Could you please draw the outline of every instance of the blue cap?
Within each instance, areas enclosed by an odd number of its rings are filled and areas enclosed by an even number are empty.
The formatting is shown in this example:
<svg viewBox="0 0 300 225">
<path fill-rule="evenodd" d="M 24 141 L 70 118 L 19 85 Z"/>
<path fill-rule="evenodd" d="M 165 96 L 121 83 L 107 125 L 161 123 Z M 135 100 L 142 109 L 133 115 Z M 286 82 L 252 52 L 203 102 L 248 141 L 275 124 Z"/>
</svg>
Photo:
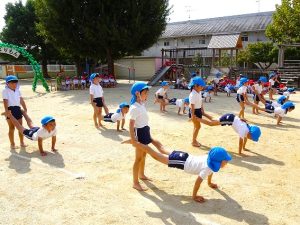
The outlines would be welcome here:
<svg viewBox="0 0 300 225">
<path fill-rule="evenodd" d="M 250 136 L 251 134 L 251 139 L 256 142 L 258 142 L 259 139 L 261 135 L 261 131 L 259 127 L 254 125 L 248 125 Z"/>
<path fill-rule="evenodd" d="M 191 88 L 196 85 L 198 85 L 204 87 L 206 85 L 204 80 L 202 78 L 198 77 L 193 77 L 195 78 L 191 79 L 189 86 L 189 88 Z"/>
<path fill-rule="evenodd" d="M 209 87 L 208 85 L 206 89 L 209 91 L 213 90 L 213 86 L 209 85 Z"/>
<path fill-rule="evenodd" d="M 18 81 L 18 78 L 17 77 L 13 75 L 8 75 L 10 76 L 7 76 L 5 80 L 6 80 L 6 83 L 13 81 Z"/>
<path fill-rule="evenodd" d="M 218 172 L 221 166 L 222 161 L 229 161 L 232 159 L 231 155 L 227 153 L 227 152 L 224 148 L 220 147 L 212 147 L 208 154 L 207 161 L 208 167 L 214 172 Z"/>
<path fill-rule="evenodd" d="M 143 90 L 151 88 L 151 87 L 146 84 L 147 83 L 141 82 L 137 82 L 133 84 L 131 88 L 131 96 L 132 94 L 131 104 L 134 104 L 136 101 L 136 94 L 134 93 L 138 92 L 141 92 Z"/>
<path fill-rule="evenodd" d="M 184 103 L 189 103 L 189 97 L 188 97 L 184 99 Z"/>
<path fill-rule="evenodd" d="M 295 107 L 295 104 L 293 102 L 289 101 L 285 103 L 280 107 L 283 109 L 288 109 L 292 107 Z"/>
<path fill-rule="evenodd" d="M 287 91 L 290 92 L 294 92 L 295 90 L 295 88 L 288 88 Z"/>
<path fill-rule="evenodd" d="M 191 75 L 192 78 L 196 77 L 197 75 L 194 71 Z"/>
<path fill-rule="evenodd" d="M 214 75 L 218 78 L 223 74 L 220 72 L 218 72 Z"/>
<path fill-rule="evenodd" d="M 99 74 L 98 73 L 94 73 L 90 75 L 90 80 L 92 81 L 98 76 L 99 78 Z"/>
<path fill-rule="evenodd" d="M 120 110 L 121 109 L 125 107 L 129 107 L 129 104 L 126 102 L 122 102 L 119 106 Z"/>
<path fill-rule="evenodd" d="M 167 81 L 162 81 L 161 84 L 161 86 L 168 86 L 169 85 Z"/>
<path fill-rule="evenodd" d="M 267 78 L 263 76 L 261 76 L 258 81 L 260 81 L 266 83 L 267 82 Z"/>
<path fill-rule="evenodd" d="M 249 81 L 247 78 L 244 77 L 240 79 L 240 86 L 244 85 L 245 83 Z"/>
<path fill-rule="evenodd" d="M 283 95 L 279 97 L 278 96 L 277 103 L 278 103 L 282 105 L 283 105 L 283 104 L 287 97 Z"/>
<path fill-rule="evenodd" d="M 50 122 L 55 120 L 54 117 L 50 116 L 46 116 L 42 118 L 41 123 L 43 126 Z"/>
<path fill-rule="evenodd" d="M 275 76 L 276 74 L 274 72 L 270 72 L 269 74 L 269 78 L 271 78 Z"/>
</svg>

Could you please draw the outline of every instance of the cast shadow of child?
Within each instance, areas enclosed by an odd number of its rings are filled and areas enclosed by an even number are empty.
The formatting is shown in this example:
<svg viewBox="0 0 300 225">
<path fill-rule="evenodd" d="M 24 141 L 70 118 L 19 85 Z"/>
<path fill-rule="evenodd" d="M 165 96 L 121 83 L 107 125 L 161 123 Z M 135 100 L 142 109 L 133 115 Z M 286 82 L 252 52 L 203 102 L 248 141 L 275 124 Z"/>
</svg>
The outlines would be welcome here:
<svg viewBox="0 0 300 225">
<path fill-rule="evenodd" d="M 236 201 L 228 196 L 224 191 L 217 189 L 215 190 L 225 199 L 207 199 L 205 203 L 200 204 L 193 201 L 191 197 L 179 195 L 169 195 L 164 191 L 159 189 L 154 185 L 148 182 L 145 182 L 151 189 L 156 195 L 151 195 L 146 192 L 141 192 L 139 193 L 153 202 L 160 208 L 161 212 L 156 212 L 146 211 L 147 215 L 153 218 L 161 219 L 164 224 L 171 224 L 168 220 L 175 224 L 182 224 L 184 220 L 184 224 L 201 224 L 193 214 L 217 214 L 224 217 L 240 222 L 244 222 L 250 225 L 255 224 L 260 224 L 262 225 L 269 224 L 267 216 L 248 210 L 244 210 L 240 204 Z"/>
<path fill-rule="evenodd" d="M 110 139 L 112 139 L 119 142 L 124 140 L 120 137 L 122 136 L 127 137 L 129 137 L 129 133 L 128 130 L 122 131 L 123 132 L 119 132 L 114 128 L 106 128 L 104 129 L 98 129 L 100 130 L 100 134 L 104 137 Z"/>
<path fill-rule="evenodd" d="M 10 169 L 14 169 L 17 173 L 24 174 L 30 171 L 32 171 L 31 170 L 30 166 L 32 162 L 36 164 L 41 164 L 39 165 L 45 164 L 50 166 L 51 167 L 59 168 L 63 168 L 65 167 L 64 160 L 61 154 L 58 152 L 55 153 L 47 152 L 47 156 L 41 156 L 38 150 L 32 153 L 30 153 L 26 152 L 24 148 L 21 148 L 19 152 L 15 150 L 10 150 L 11 154 L 8 158 L 4 160 L 9 161 L 9 167 Z"/>
</svg>

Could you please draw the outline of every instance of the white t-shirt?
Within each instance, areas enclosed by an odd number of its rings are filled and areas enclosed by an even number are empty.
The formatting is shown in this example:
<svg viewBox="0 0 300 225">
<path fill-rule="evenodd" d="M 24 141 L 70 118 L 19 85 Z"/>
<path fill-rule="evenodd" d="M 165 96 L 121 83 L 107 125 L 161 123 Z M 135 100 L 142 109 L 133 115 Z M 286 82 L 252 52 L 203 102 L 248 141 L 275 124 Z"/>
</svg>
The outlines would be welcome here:
<svg viewBox="0 0 300 225">
<path fill-rule="evenodd" d="M 231 92 L 230 88 L 229 87 L 231 86 L 226 85 L 224 89 L 227 93 Z"/>
<path fill-rule="evenodd" d="M 277 107 L 281 107 L 281 106 L 278 102 L 274 102 L 274 100 L 271 105 L 275 108 Z"/>
<path fill-rule="evenodd" d="M 208 92 L 204 92 L 203 96 L 204 98 L 211 97 L 211 94 Z"/>
<path fill-rule="evenodd" d="M 148 126 L 148 117 L 146 108 L 144 104 L 141 104 L 137 102 L 134 103 L 134 104 L 130 106 L 129 113 L 129 119 L 135 120 L 135 128 L 142 128 L 146 126 Z"/>
<path fill-rule="evenodd" d="M 283 92 L 283 95 L 287 97 L 291 96 L 289 95 L 291 94 L 287 91 Z"/>
<path fill-rule="evenodd" d="M 246 123 L 242 121 L 241 121 L 239 117 L 235 116 L 232 126 L 234 130 L 235 130 L 238 135 L 239 133 L 239 137 L 242 138 L 246 137 L 249 132 L 249 129 Z"/>
<path fill-rule="evenodd" d="M 79 82 L 79 80 L 78 79 L 74 79 L 73 82 L 74 84 L 78 84 Z"/>
<path fill-rule="evenodd" d="M 197 175 L 203 179 L 203 180 L 208 176 L 214 172 L 208 167 L 207 162 L 207 155 L 197 156 L 195 156 L 189 155 L 184 165 L 184 171 L 191 174 Z"/>
<path fill-rule="evenodd" d="M 96 85 L 93 83 L 92 83 L 90 87 L 90 94 L 94 96 L 92 97 L 95 98 L 103 97 L 103 90 L 100 84 Z"/>
<path fill-rule="evenodd" d="M 257 83 L 253 85 L 253 86 L 259 95 L 260 93 L 261 95 L 262 90 L 262 86 Z"/>
<path fill-rule="evenodd" d="M 21 94 L 20 90 L 18 88 L 14 91 L 11 89 L 7 87 L 4 87 L 6 88 L 2 91 L 2 95 L 3 99 L 9 100 L 8 101 L 8 107 L 13 106 L 20 106 L 20 102 Z"/>
<path fill-rule="evenodd" d="M 282 107 L 276 107 L 274 110 L 275 115 L 277 115 L 281 117 L 284 117 L 286 114 L 286 110 L 281 108 Z"/>
<path fill-rule="evenodd" d="M 104 79 L 103 80 L 104 83 L 109 83 L 109 79 L 106 78 Z"/>
<path fill-rule="evenodd" d="M 237 94 L 246 94 L 247 92 L 247 86 L 242 86 L 237 90 Z"/>
<path fill-rule="evenodd" d="M 111 120 L 114 122 L 121 121 L 123 118 L 124 120 L 124 117 L 122 113 L 123 112 L 116 113 L 118 112 L 112 114 L 114 115 L 111 116 Z"/>
<path fill-rule="evenodd" d="M 49 132 L 43 127 L 41 127 L 38 131 L 33 134 L 32 139 L 32 140 L 36 141 L 39 139 L 37 138 L 42 138 L 43 140 L 49 138 L 53 136 L 56 136 L 57 132 L 57 131 L 56 127 L 53 131 Z"/>
<path fill-rule="evenodd" d="M 276 82 L 272 79 L 269 79 L 270 87 L 272 87 L 275 83 Z"/>
<path fill-rule="evenodd" d="M 236 87 L 239 87 L 240 85 L 240 80 L 237 79 L 236 82 Z"/>
<path fill-rule="evenodd" d="M 162 88 L 160 88 L 156 91 L 156 95 L 165 96 L 165 95 L 167 91 L 166 89 L 165 91 L 165 89 L 161 87 Z"/>
<path fill-rule="evenodd" d="M 202 95 L 201 90 L 199 93 L 193 89 L 191 93 L 189 95 L 189 99 L 190 105 L 193 104 L 194 104 L 194 108 L 197 109 L 201 108 L 202 106 Z"/>
<path fill-rule="evenodd" d="M 213 80 L 215 84 L 218 84 L 220 79 L 218 78 L 214 78 Z"/>
<path fill-rule="evenodd" d="M 184 107 L 184 100 L 182 99 L 177 99 L 175 103 L 177 107 L 182 108 Z"/>
</svg>

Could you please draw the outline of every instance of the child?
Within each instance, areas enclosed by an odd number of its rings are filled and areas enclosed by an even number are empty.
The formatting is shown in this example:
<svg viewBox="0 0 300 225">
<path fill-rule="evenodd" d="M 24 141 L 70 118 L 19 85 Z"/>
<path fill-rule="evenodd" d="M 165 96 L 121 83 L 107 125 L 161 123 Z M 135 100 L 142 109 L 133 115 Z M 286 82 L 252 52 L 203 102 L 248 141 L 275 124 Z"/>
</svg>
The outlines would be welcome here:
<svg viewBox="0 0 300 225">
<path fill-rule="evenodd" d="M 107 88 L 111 86 L 110 85 L 109 79 L 107 75 L 104 75 L 103 82 L 103 87 Z"/>
<path fill-rule="evenodd" d="M 258 83 L 255 83 L 252 87 L 253 93 L 254 91 L 253 96 L 254 102 L 257 106 L 258 105 L 260 100 L 263 99 L 264 101 L 264 98 L 262 94 L 263 86 L 263 84 L 267 82 L 267 78 L 262 76 L 261 76 L 257 82 Z M 258 109 L 254 107 L 252 107 L 252 110 L 253 114 L 259 114 Z"/>
<path fill-rule="evenodd" d="M 214 95 L 218 96 L 217 95 L 218 87 L 219 86 L 220 78 L 222 74 L 221 72 L 218 72 L 214 75 L 217 76 L 213 79 L 214 85 Z"/>
<path fill-rule="evenodd" d="M 207 101 L 208 99 L 208 102 L 211 102 L 211 94 L 214 88 L 212 86 L 208 86 L 206 90 L 204 92 L 203 97 L 206 103 Z"/>
<path fill-rule="evenodd" d="M 184 98 L 186 99 L 177 99 L 176 101 L 176 105 L 178 108 L 178 114 L 179 116 L 182 109 L 183 114 L 186 114 L 186 107 L 190 106 L 189 105 L 189 98 Z"/>
<path fill-rule="evenodd" d="M 85 90 L 87 85 L 86 82 L 87 77 L 85 73 L 81 76 L 81 89 L 84 90 Z"/>
<path fill-rule="evenodd" d="M 168 86 L 169 85 L 168 82 L 164 81 L 162 82 L 161 83 L 161 88 L 158 89 L 155 94 L 156 102 L 159 102 L 160 104 L 160 112 L 167 112 L 165 108 L 167 104 L 165 103 L 168 102 L 168 98 L 167 94 Z"/>
<path fill-rule="evenodd" d="M 66 85 L 66 90 L 70 90 L 71 88 L 71 80 L 69 76 L 67 76 L 66 79 L 65 83 Z"/>
<path fill-rule="evenodd" d="M 57 133 L 55 119 L 51 116 L 46 116 L 41 119 L 42 128 L 38 127 L 34 127 L 31 120 L 25 111 L 23 111 L 23 114 L 29 126 L 29 129 L 24 128 L 20 122 L 9 111 L 8 116 L 13 125 L 17 128 L 19 132 L 29 139 L 34 141 L 38 141 L 38 145 L 41 156 L 46 156 L 47 154 L 43 149 L 43 140 L 52 137 L 52 145 L 51 149 L 53 152 L 57 152 L 57 149 L 55 149 L 56 139 L 56 135 Z"/>
<path fill-rule="evenodd" d="M 275 91 L 274 89 L 274 85 L 276 80 L 276 74 L 273 72 L 272 71 L 269 75 L 269 98 L 270 100 L 274 100 L 273 95 Z"/>
<path fill-rule="evenodd" d="M 240 105 L 241 109 L 239 115 L 239 117 L 245 119 L 244 115 L 245 105 L 246 104 L 250 104 L 247 97 L 247 89 L 248 79 L 246 78 L 241 78 L 240 81 L 240 86 L 238 90 L 237 89 L 237 94 L 236 99 L 237 101 Z"/>
<path fill-rule="evenodd" d="M 165 153 L 163 147 L 159 141 L 155 140 L 151 137 L 150 131 L 150 127 L 148 125 L 148 118 L 147 111 L 145 105 L 148 96 L 149 88 L 144 82 L 137 82 L 132 85 L 131 92 L 132 97 L 131 101 L 131 105 L 129 111 L 130 122 L 129 126 L 130 132 L 131 142 L 136 149 L 135 160 L 133 167 L 133 188 L 139 191 L 145 191 L 146 189 L 139 184 L 139 178 L 143 180 L 151 180 L 147 177 L 146 177 L 144 172 L 145 166 L 145 161 L 146 153 L 140 150 L 138 146 L 134 146 L 137 141 L 145 145 L 152 143 L 160 152 Z"/>
<path fill-rule="evenodd" d="M 207 116 L 210 120 L 211 118 L 212 117 L 203 112 L 205 111 L 204 110 L 202 102 L 202 97 L 201 92 L 205 86 L 205 83 L 202 78 L 198 77 L 196 77 L 191 80 L 189 87 L 191 90 L 191 92 L 189 96 L 190 108 L 189 118 L 191 118 L 193 122 L 194 126 L 193 133 L 192 142 L 192 146 L 196 147 L 200 147 L 201 145 L 197 140 L 197 138 L 199 131 L 201 127 L 200 121 L 196 119 L 198 118 L 202 119 L 202 116 Z"/>
<path fill-rule="evenodd" d="M 117 82 L 116 81 L 113 75 L 110 75 L 109 78 L 110 86 L 112 87 L 116 87 Z"/>
<path fill-rule="evenodd" d="M 117 122 L 117 131 L 122 132 L 123 130 L 127 130 L 124 128 L 125 122 L 125 117 L 129 110 L 129 104 L 126 102 L 124 102 L 119 105 L 119 109 L 114 113 L 109 113 L 106 115 L 105 115 L 103 120 L 106 122 L 110 122 L 114 123 Z M 120 130 L 120 121 L 122 121 L 121 128 Z"/>
<path fill-rule="evenodd" d="M 226 149 L 219 147 L 214 147 L 210 149 L 208 155 L 196 156 L 191 155 L 186 152 L 179 151 L 175 151 L 169 152 L 162 154 L 153 150 L 153 149 L 146 145 L 137 142 L 134 144 L 136 148 L 145 153 L 148 153 L 151 157 L 160 162 L 164 164 L 168 165 L 168 167 L 175 168 L 183 170 L 187 173 L 196 175 L 198 176 L 195 182 L 193 190 L 192 198 L 197 202 L 202 203 L 205 201 L 204 197 L 198 194 L 199 189 L 201 184 L 203 180 L 207 178 L 208 186 L 212 188 L 218 188 L 217 184 L 212 183 L 212 177 L 214 172 L 219 172 L 220 168 L 224 168 L 228 162 L 232 159 L 231 155 L 227 153 Z M 129 143 L 126 141 L 122 143 Z"/>
<path fill-rule="evenodd" d="M 103 90 L 99 83 L 100 79 L 99 74 L 97 73 L 92 73 L 90 77 L 91 82 L 90 91 L 90 98 L 92 106 L 93 106 L 94 112 L 93 116 L 94 124 L 96 128 L 103 127 L 102 122 L 101 124 L 102 116 L 102 108 L 104 104 Z M 97 121 L 98 118 L 98 123 Z"/>
<path fill-rule="evenodd" d="M 227 95 L 227 97 L 230 97 L 231 96 L 231 92 L 234 90 L 234 86 L 232 84 L 228 83 L 225 87 L 224 89 Z"/>
<path fill-rule="evenodd" d="M 79 88 L 79 81 L 77 76 L 76 75 L 73 79 L 73 88 L 74 90 L 78 90 Z"/>
<path fill-rule="evenodd" d="M 12 115 L 17 119 L 20 124 L 22 124 L 22 119 L 23 115 L 21 110 L 21 106 L 26 113 L 27 111 L 27 107 L 24 100 L 18 87 L 18 79 L 16 76 L 10 75 L 6 77 L 6 86 L 2 93 L 4 106 L 5 114 L 8 117 L 8 111 L 10 110 Z M 11 149 L 16 149 L 15 143 L 14 140 L 14 135 L 15 127 L 11 120 L 7 118 L 7 122 L 9 127 L 9 132 L 8 134 L 10 142 Z M 20 146 L 22 147 L 26 147 L 24 140 L 23 134 L 19 131 Z"/>
<path fill-rule="evenodd" d="M 295 104 L 293 102 L 287 101 L 289 102 L 285 102 L 283 105 L 275 107 L 272 105 L 267 103 L 265 106 L 265 109 L 259 109 L 261 110 L 271 114 L 272 113 L 274 113 L 277 118 L 277 125 L 280 125 L 281 122 L 283 117 L 288 113 L 286 112 L 290 112 L 295 109 Z"/>
</svg>

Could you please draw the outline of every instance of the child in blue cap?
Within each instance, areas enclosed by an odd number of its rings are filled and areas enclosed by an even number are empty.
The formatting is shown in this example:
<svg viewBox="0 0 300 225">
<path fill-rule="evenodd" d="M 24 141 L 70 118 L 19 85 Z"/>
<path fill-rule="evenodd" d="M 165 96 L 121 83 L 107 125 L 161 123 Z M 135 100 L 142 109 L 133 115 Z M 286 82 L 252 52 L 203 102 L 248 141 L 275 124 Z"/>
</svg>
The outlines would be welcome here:
<svg viewBox="0 0 300 225">
<path fill-rule="evenodd" d="M 214 86 L 207 86 L 207 87 L 204 92 L 203 97 L 206 103 L 208 99 L 208 102 L 211 102 L 211 93 L 212 93 L 214 88 L 212 87 Z"/>
<path fill-rule="evenodd" d="M 53 152 L 57 152 L 57 149 L 55 149 L 56 140 L 56 136 L 57 132 L 55 118 L 51 116 L 46 116 L 41 119 L 41 121 L 42 127 L 37 127 L 33 126 L 32 120 L 29 117 L 25 111 L 22 112 L 24 117 L 27 122 L 29 129 L 24 128 L 14 116 L 12 114 L 9 110 L 8 115 L 8 116 L 12 123 L 18 130 L 22 134 L 29 139 L 34 141 L 38 141 L 38 146 L 41 156 L 46 156 L 47 154 L 43 149 L 43 140 L 52 137 L 52 145 L 51 149 Z"/>
<path fill-rule="evenodd" d="M 167 112 L 165 108 L 168 103 L 168 99 L 167 92 L 169 86 L 168 82 L 164 81 L 162 81 L 160 85 L 161 85 L 161 88 L 158 89 L 155 94 L 155 99 L 156 97 L 155 103 L 158 102 L 160 103 L 160 112 Z"/>
<path fill-rule="evenodd" d="M 197 120 L 197 118 L 202 118 L 202 116 L 206 116 L 209 120 L 212 117 L 210 116 L 204 112 L 204 109 L 202 99 L 202 95 L 201 91 L 203 90 L 205 86 L 205 82 L 202 78 L 198 77 L 196 77 L 191 80 L 189 87 L 191 90 L 189 97 L 190 107 L 189 113 L 189 117 L 192 119 L 194 126 L 192 140 L 192 146 L 196 147 L 200 147 L 202 145 L 197 141 L 197 137 L 201 126 L 200 120 Z"/>
<path fill-rule="evenodd" d="M 108 114 L 104 116 L 103 120 L 106 122 L 116 123 L 117 121 L 117 131 L 122 132 L 123 130 L 127 130 L 124 128 L 125 122 L 125 117 L 129 110 L 129 104 L 127 102 L 123 102 L 119 105 L 119 109 L 114 113 L 108 113 Z M 121 130 L 120 127 L 120 123 L 121 125 Z M 122 120 L 122 124 L 121 122 Z"/>
<path fill-rule="evenodd" d="M 10 75 L 6 77 L 6 86 L 4 90 L 2 91 L 2 95 L 5 113 L 5 114 L 8 118 L 8 111 L 11 111 L 11 114 L 17 119 L 20 124 L 22 124 L 22 118 L 23 116 L 21 106 L 26 113 L 27 111 L 27 107 L 24 100 L 18 87 L 18 79 L 16 76 Z M 14 140 L 14 135 L 15 127 L 11 120 L 7 118 L 7 122 L 9 127 L 9 132 L 8 134 L 10 142 L 11 149 L 16 149 L 15 143 Z M 22 147 L 26 147 L 24 140 L 23 134 L 19 132 L 20 146 Z"/>
<path fill-rule="evenodd" d="M 101 124 L 102 116 L 102 107 L 104 107 L 104 103 L 103 90 L 99 83 L 100 81 L 100 75 L 97 73 L 93 73 L 90 77 L 91 84 L 90 87 L 90 100 L 94 110 L 93 116 L 94 124 L 96 128 L 103 127 L 102 122 Z"/>
<path fill-rule="evenodd" d="M 173 98 L 169 100 L 169 104 L 172 105 L 176 105 L 178 108 L 178 114 L 179 116 L 182 109 L 184 115 L 185 113 L 186 115 L 186 107 L 190 106 L 189 105 L 189 99 L 188 97 L 184 99 L 181 99 Z"/>
<path fill-rule="evenodd" d="M 257 105 L 258 105 L 260 101 L 264 101 L 265 100 L 263 94 L 262 95 L 263 88 L 263 84 L 267 82 L 267 78 L 263 76 L 262 75 L 252 87 L 254 103 Z M 254 107 L 252 107 L 252 110 L 253 114 L 259 114 L 258 109 Z"/>
<path fill-rule="evenodd" d="M 130 141 L 136 149 L 135 161 L 133 165 L 133 187 L 139 191 L 143 191 L 147 190 L 139 184 L 139 179 L 146 180 L 151 180 L 144 174 L 146 153 L 138 149 L 135 145 L 136 142 L 139 142 L 145 145 L 152 143 L 160 152 L 164 152 L 163 146 L 159 141 L 155 140 L 151 137 L 149 124 L 148 119 L 147 111 L 145 105 L 148 97 L 149 87 L 146 83 L 142 82 L 137 82 L 132 85 L 131 90 L 132 99 L 131 100 L 131 105 L 129 109 L 129 120 L 130 118 L 129 128 L 131 140 Z"/>
<path fill-rule="evenodd" d="M 217 95 L 218 89 L 220 81 L 220 78 L 222 74 L 221 72 L 217 72 L 215 75 L 215 78 L 213 80 L 214 86 L 214 90 L 213 88 L 214 92 L 214 95 L 218 96 Z"/>
<path fill-rule="evenodd" d="M 239 115 L 240 118 L 245 119 L 244 113 L 245 109 L 245 104 L 247 105 L 251 105 L 247 97 L 247 89 L 248 81 L 250 81 L 246 78 L 244 77 L 240 79 L 240 86 L 238 90 L 237 89 L 237 94 L 236 99 L 240 106 L 241 107 Z"/>
<path fill-rule="evenodd" d="M 212 177 L 214 172 L 218 172 L 221 168 L 225 167 L 228 162 L 232 159 L 231 155 L 227 153 L 225 149 L 221 147 L 214 147 L 210 149 L 208 155 L 196 156 L 191 155 L 186 152 L 180 151 L 176 151 L 161 153 L 157 152 L 150 147 L 139 142 L 135 142 L 134 144 L 138 150 L 147 153 L 153 158 L 158 161 L 164 164 L 168 165 L 168 167 L 175 168 L 183 170 L 187 173 L 197 175 L 197 178 L 194 185 L 192 197 L 194 201 L 201 203 L 205 201 L 204 196 L 198 195 L 198 191 L 203 180 L 207 178 L 208 186 L 212 188 L 218 188 L 217 184 L 212 183 Z M 130 143 L 130 141 L 125 141 L 122 143 Z"/>
</svg>

